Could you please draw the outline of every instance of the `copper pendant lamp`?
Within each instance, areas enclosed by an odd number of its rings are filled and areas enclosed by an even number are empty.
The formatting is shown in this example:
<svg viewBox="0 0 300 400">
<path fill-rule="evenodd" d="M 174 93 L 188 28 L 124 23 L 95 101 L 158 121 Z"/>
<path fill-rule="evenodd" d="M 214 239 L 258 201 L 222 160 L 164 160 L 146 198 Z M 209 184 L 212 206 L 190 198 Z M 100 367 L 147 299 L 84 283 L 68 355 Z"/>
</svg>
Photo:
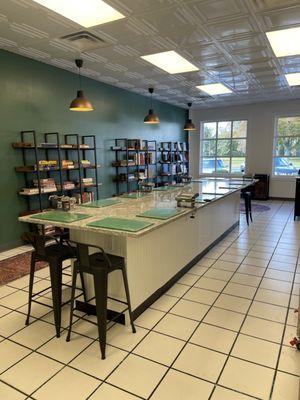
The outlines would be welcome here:
<svg viewBox="0 0 300 400">
<path fill-rule="evenodd" d="M 192 123 L 192 119 L 188 118 L 188 119 L 185 124 L 183 130 L 188 131 L 195 131 L 196 129 L 196 128 L 193 122 Z M 192 103 L 188 103 L 189 111 L 192 105 Z"/>
<path fill-rule="evenodd" d="M 82 89 L 81 88 L 81 72 L 80 70 L 83 64 L 83 60 L 81 59 L 77 59 L 76 58 L 75 63 L 78 68 L 79 82 L 79 88 L 80 88 L 77 92 L 77 97 L 71 102 L 69 110 L 73 111 L 77 111 L 82 112 L 93 111 L 94 109 L 92 105 L 89 101 L 84 95 L 84 93 Z"/>
<path fill-rule="evenodd" d="M 148 114 L 145 116 L 144 121 L 145 124 L 159 124 L 160 122 L 159 118 L 154 112 L 152 102 L 152 97 L 154 90 L 153 88 L 149 88 L 148 90 L 151 95 L 151 107 L 149 110 Z"/>
</svg>

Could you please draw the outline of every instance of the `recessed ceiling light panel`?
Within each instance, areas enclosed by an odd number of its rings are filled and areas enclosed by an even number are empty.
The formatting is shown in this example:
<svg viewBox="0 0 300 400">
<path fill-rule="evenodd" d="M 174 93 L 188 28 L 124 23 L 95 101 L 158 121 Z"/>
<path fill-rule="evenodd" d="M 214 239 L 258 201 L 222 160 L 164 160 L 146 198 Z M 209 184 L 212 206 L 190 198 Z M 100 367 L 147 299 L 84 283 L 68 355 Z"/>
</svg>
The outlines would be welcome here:
<svg viewBox="0 0 300 400">
<path fill-rule="evenodd" d="M 286 74 L 285 76 L 287 80 L 289 85 L 292 86 L 296 86 L 300 85 L 300 73 L 289 73 L 291 74 Z"/>
<path fill-rule="evenodd" d="M 231 90 L 226 86 L 221 83 L 214 83 L 216 84 L 199 85 L 197 88 L 212 96 L 214 95 L 227 94 L 232 93 L 232 90 Z"/>
<path fill-rule="evenodd" d="M 37 3 L 85 27 L 90 27 L 114 21 L 125 17 L 119 12 L 105 2 L 101 0 L 33 0 Z"/>
<path fill-rule="evenodd" d="M 167 51 L 159 53 L 147 55 L 140 57 L 143 59 L 165 71 L 171 74 L 174 74 L 187 72 L 198 71 L 199 69 L 194 65 L 180 55 L 174 51 Z"/>
<path fill-rule="evenodd" d="M 297 28 L 293 28 L 268 32 L 266 34 L 269 41 L 274 52 L 277 57 L 282 57 L 296 55 L 300 55 L 300 27 L 295 27 Z"/>
</svg>

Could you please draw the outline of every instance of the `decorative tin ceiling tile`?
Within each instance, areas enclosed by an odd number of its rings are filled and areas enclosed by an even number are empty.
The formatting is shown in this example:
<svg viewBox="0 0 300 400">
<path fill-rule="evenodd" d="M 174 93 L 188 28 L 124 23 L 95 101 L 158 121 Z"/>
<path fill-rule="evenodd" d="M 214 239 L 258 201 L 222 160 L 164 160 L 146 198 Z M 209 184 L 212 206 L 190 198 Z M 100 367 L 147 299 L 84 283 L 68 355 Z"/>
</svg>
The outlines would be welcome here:
<svg viewBox="0 0 300 400">
<path fill-rule="evenodd" d="M 52 65 L 75 72 L 74 59 L 80 56 L 85 60 L 83 75 L 147 96 L 147 88 L 151 85 L 155 86 L 156 98 L 171 104 L 186 108 L 186 102 L 192 101 L 195 107 L 204 108 L 226 105 L 247 104 L 259 101 L 273 100 L 275 95 L 279 98 L 295 98 L 299 93 L 299 88 L 289 88 L 284 73 L 300 72 L 300 56 L 276 59 L 264 32 L 269 30 L 300 26 L 300 7 L 299 0 L 128 0 L 106 0 L 110 5 L 125 15 L 124 19 L 87 29 L 87 31 L 104 41 L 104 46 L 82 53 L 70 42 L 60 38 L 86 29 L 31 0 L 1 0 L 0 27 L 0 48 L 15 52 Z M 174 50 L 201 69 L 196 72 L 171 75 L 141 59 L 141 55 Z M 204 83 L 215 83 L 220 81 L 234 89 L 231 95 L 212 97 L 206 97 L 195 87 Z"/>
</svg>

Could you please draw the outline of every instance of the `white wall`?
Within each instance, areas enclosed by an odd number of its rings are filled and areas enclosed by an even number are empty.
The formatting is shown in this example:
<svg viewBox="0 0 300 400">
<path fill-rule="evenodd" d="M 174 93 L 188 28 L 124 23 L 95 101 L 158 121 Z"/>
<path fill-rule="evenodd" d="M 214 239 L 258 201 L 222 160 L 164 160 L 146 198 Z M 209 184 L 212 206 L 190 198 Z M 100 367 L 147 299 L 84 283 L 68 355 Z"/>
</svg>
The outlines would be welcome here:
<svg viewBox="0 0 300 400">
<path fill-rule="evenodd" d="M 241 106 L 234 106 L 210 109 L 192 110 L 192 119 L 198 130 L 194 132 L 189 132 L 190 154 L 190 172 L 193 177 L 199 176 L 200 135 L 200 123 L 207 120 L 234 119 L 248 119 L 247 159 L 247 173 L 265 173 L 270 174 L 271 179 L 270 186 L 270 196 L 275 197 L 279 197 L 294 198 L 295 178 L 291 177 L 278 177 L 272 176 L 272 167 L 273 143 L 275 124 L 275 118 L 279 116 L 300 114 L 300 100 L 292 100 L 288 101 L 268 102 Z"/>
</svg>

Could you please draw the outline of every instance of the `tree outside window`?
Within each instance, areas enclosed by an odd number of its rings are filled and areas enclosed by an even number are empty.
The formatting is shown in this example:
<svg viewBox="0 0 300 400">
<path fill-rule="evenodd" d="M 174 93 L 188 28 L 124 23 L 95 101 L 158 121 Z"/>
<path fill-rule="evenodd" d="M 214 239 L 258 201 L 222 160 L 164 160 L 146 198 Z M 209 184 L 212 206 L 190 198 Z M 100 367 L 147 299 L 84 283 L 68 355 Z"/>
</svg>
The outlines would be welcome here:
<svg viewBox="0 0 300 400">
<path fill-rule="evenodd" d="M 200 168 L 202 173 L 241 174 L 245 172 L 246 162 L 246 150 L 247 128 L 247 120 L 235 120 L 233 121 L 204 122 L 202 126 L 201 147 L 201 161 Z"/>
<path fill-rule="evenodd" d="M 281 117 L 277 119 L 277 124 L 275 138 L 275 143 L 273 167 L 273 171 L 274 175 L 297 175 L 300 168 L 300 116 L 294 116 L 290 117 Z"/>
</svg>

